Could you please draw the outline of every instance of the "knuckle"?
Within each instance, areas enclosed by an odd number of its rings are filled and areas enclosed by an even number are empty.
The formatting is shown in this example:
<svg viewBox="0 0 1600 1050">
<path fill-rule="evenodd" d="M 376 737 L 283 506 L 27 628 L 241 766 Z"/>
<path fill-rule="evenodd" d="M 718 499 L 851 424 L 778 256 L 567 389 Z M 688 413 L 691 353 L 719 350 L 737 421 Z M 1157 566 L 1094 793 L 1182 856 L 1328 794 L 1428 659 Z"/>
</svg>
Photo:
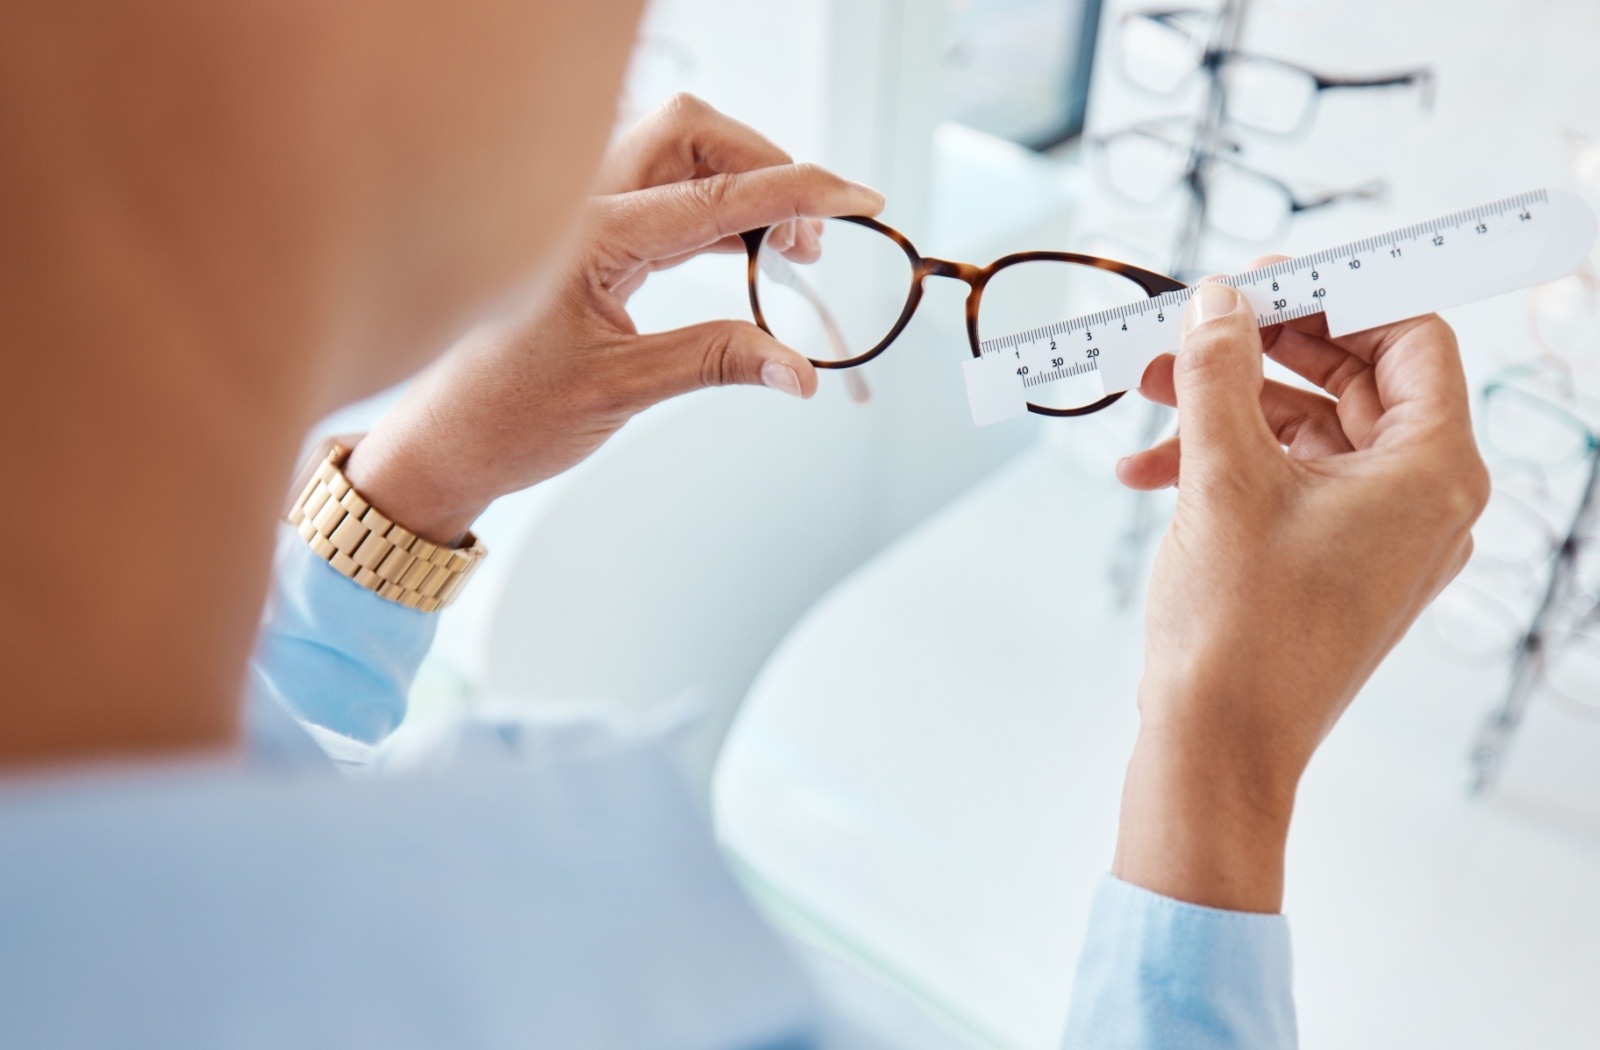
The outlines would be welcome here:
<svg viewBox="0 0 1600 1050">
<path fill-rule="evenodd" d="M 698 208 L 713 216 L 718 216 L 727 208 L 732 187 L 731 177 L 725 174 L 716 174 L 704 178 L 691 180 L 684 184 L 689 194 Z"/>
<path fill-rule="evenodd" d="M 1492 493 L 1492 479 L 1487 467 L 1480 458 L 1474 455 L 1468 473 L 1468 507 L 1472 521 L 1476 521 L 1485 509 Z"/>
<path fill-rule="evenodd" d="M 700 359 L 698 380 L 701 386 L 708 387 L 727 386 L 737 381 L 737 350 L 738 342 L 735 329 L 726 325 L 716 325 L 711 328 L 704 343 Z"/>
<path fill-rule="evenodd" d="M 1174 376 L 1189 379 L 1208 379 L 1213 376 L 1230 371 L 1237 367 L 1241 355 L 1233 344 L 1235 338 L 1231 332 L 1207 332 L 1188 335 L 1174 361 Z"/>
<path fill-rule="evenodd" d="M 1473 461 L 1464 472 L 1464 476 L 1455 496 L 1453 508 L 1469 530 L 1486 508 L 1491 492 L 1491 481 L 1486 467 L 1475 456 Z"/>
<path fill-rule="evenodd" d="M 842 185 L 844 181 L 841 177 L 818 164 L 810 162 L 803 162 L 792 166 L 791 175 L 795 185 L 801 192 L 801 196 L 797 201 L 797 215 L 805 214 L 814 199 L 805 195 L 811 192 L 823 191 Z"/>
<path fill-rule="evenodd" d="M 676 122 L 690 123 L 698 120 L 711 111 L 710 105 L 692 93 L 680 91 L 671 96 L 661 107 L 664 114 L 670 119 Z"/>
<path fill-rule="evenodd" d="M 1425 516 L 1441 534 L 1458 537 L 1469 532 L 1488 502 L 1491 484 L 1488 470 L 1475 455 L 1464 463 L 1433 472 L 1425 478 L 1411 480 L 1407 486 L 1423 507 Z"/>
<path fill-rule="evenodd" d="M 1363 373 L 1369 366 L 1363 361 L 1352 355 L 1338 365 L 1325 376 L 1321 385 L 1332 395 L 1337 398 L 1342 396 L 1356 377 Z"/>
</svg>

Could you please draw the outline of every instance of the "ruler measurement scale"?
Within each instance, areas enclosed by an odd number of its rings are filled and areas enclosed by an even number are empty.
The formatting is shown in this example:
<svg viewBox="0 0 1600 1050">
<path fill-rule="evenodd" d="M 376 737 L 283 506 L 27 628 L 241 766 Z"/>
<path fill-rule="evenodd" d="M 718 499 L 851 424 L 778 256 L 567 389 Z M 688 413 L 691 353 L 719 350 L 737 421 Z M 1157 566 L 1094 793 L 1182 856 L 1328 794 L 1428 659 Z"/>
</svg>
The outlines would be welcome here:
<svg viewBox="0 0 1600 1050">
<path fill-rule="evenodd" d="M 1574 271 L 1588 256 L 1595 234 L 1595 217 L 1578 197 L 1564 191 L 1536 190 L 1222 279 L 1245 295 L 1262 327 L 1323 312 L 1334 338 L 1554 279 Z M 982 356 L 964 364 L 974 420 L 979 426 L 1025 414 L 1028 390 L 1097 371 L 1107 394 L 1136 387 L 1151 359 L 1178 350 L 1183 308 L 1194 291 L 1191 287 L 981 343 Z"/>
<path fill-rule="evenodd" d="M 1097 371 L 1097 363 L 1091 359 L 1077 364 L 1057 366 L 1050 371 L 1037 374 L 1023 376 L 1023 388 L 1030 388 L 1095 371 Z"/>
</svg>

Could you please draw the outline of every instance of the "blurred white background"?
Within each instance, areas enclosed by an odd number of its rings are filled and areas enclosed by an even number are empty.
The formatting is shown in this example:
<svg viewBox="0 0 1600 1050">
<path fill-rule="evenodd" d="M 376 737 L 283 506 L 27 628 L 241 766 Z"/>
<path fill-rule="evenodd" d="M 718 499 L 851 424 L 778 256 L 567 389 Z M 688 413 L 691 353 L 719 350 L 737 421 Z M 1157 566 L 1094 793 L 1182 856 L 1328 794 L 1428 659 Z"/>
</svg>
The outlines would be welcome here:
<svg viewBox="0 0 1600 1050">
<path fill-rule="evenodd" d="M 829 374 L 816 401 L 801 405 L 764 390 L 712 391 L 647 412 L 579 470 L 494 507 L 479 531 L 495 554 L 445 624 L 415 696 L 418 716 L 492 699 L 564 708 L 599 700 L 638 713 L 691 694 L 708 712 L 689 742 L 689 766 L 707 781 L 727 727 L 750 694 L 717 780 L 721 833 L 764 901 L 804 936 L 932 1011 L 960 1044 L 1047 1048 L 1058 1039 L 1092 880 L 1107 864 L 1138 672 L 1139 608 L 1116 609 L 1105 573 L 1133 504 L 1110 479 L 1110 462 L 1133 445 L 1146 417 L 1132 398 L 1089 420 L 1027 420 L 976 431 L 966 413 L 961 285 L 932 280 L 915 322 L 888 353 L 865 368 L 875 397 L 857 406 Z M 1599 1026 L 1600 729 L 1536 700 L 1495 795 L 1469 800 L 1466 757 L 1479 724 L 1506 687 L 1506 662 L 1460 663 L 1422 623 L 1375 681 L 1307 779 L 1290 872 L 1304 1046 L 1593 1046 Z M 683 89 L 758 127 L 794 154 L 886 191 L 889 221 L 929 255 L 981 264 L 1015 249 L 1087 250 L 1166 270 L 1181 199 L 1135 208 L 1107 193 L 1083 140 L 1038 153 L 945 120 L 951 17 L 979 4 L 953 0 L 657 0 L 641 40 L 625 110 L 635 115 Z M 1572 132 L 1600 135 L 1600 6 L 1589 1 L 1258 0 L 1250 6 L 1240 46 L 1336 75 L 1432 69 L 1432 109 L 1412 90 L 1326 93 L 1306 134 L 1283 141 L 1240 133 L 1244 159 L 1305 193 L 1385 180 L 1386 195 L 1309 214 L 1265 245 L 1208 238 L 1199 266 L 1228 272 L 1266 251 L 1305 252 L 1534 187 L 1575 185 Z M 748 314 L 743 260 L 721 256 L 654 278 L 634 303 L 643 330 Z M 1202 84 L 1163 100 L 1133 90 L 1112 60 L 1120 16 L 1142 5 L 1111 1 L 1102 14 L 1084 139 L 1198 105 Z M 1473 383 L 1534 354 L 1526 294 L 1451 311 Z M 352 410 L 338 427 L 372 417 L 371 405 Z"/>
</svg>

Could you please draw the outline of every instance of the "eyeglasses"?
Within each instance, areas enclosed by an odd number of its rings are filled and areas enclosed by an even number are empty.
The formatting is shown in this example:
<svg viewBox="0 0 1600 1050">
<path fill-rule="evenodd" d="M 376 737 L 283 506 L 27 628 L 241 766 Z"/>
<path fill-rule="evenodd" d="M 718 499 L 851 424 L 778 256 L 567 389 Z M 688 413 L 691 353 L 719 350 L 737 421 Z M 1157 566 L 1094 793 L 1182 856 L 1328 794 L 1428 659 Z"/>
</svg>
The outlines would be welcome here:
<svg viewBox="0 0 1600 1050">
<path fill-rule="evenodd" d="M 1486 383 L 1483 391 L 1484 415 L 1481 429 L 1485 447 L 1493 457 L 1534 476 L 1543 477 L 1589 460 L 1600 452 L 1600 432 L 1579 413 L 1592 414 L 1599 409 L 1565 386 L 1549 364 L 1541 362 L 1507 369 Z"/>
<path fill-rule="evenodd" d="M 1344 201 L 1381 199 L 1387 192 L 1387 183 L 1377 179 L 1352 188 L 1302 196 L 1281 180 L 1250 167 L 1233 158 L 1240 151 L 1236 143 L 1223 143 L 1226 154 L 1198 152 L 1186 144 L 1173 121 L 1159 120 L 1145 122 L 1095 138 L 1098 174 L 1112 192 L 1134 204 L 1149 205 L 1182 188 L 1202 196 L 1207 229 L 1244 242 L 1268 242 L 1282 237 L 1293 217 Z"/>
<path fill-rule="evenodd" d="M 1420 87 L 1424 107 L 1432 107 L 1432 71 L 1419 69 L 1378 76 L 1339 77 L 1322 74 L 1290 62 L 1245 52 L 1214 50 L 1207 46 L 1205 28 L 1214 12 L 1198 9 L 1177 9 L 1126 14 L 1120 23 L 1116 49 L 1121 73 L 1128 82 L 1149 93 L 1164 96 L 1176 94 L 1202 70 L 1212 69 L 1226 84 L 1225 118 L 1233 123 L 1268 135 L 1291 136 L 1306 130 L 1322 93 L 1335 90 Z"/>
<path fill-rule="evenodd" d="M 926 277 L 947 277 L 967 283 L 966 326 L 971 355 L 979 357 L 985 341 L 1184 288 L 1172 278 L 1112 260 L 1068 252 L 1037 251 L 1008 255 L 984 267 L 922 256 L 903 234 L 869 217 L 800 219 L 742 234 L 747 249 L 749 297 L 756 324 L 824 369 L 854 369 L 883 353 L 905 329 L 920 302 Z M 1123 394 L 1104 395 L 1093 346 L 1060 346 L 1047 382 L 1026 383 L 1031 412 L 1052 416 L 1078 416 L 1105 409 Z"/>
<path fill-rule="evenodd" d="M 1501 465 L 1517 467 L 1517 475 L 1497 478 L 1490 504 L 1474 531 L 1477 548 L 1467 570 L 1440 596 L 1431 618 L 1440 637 L 1470 663 L 1510 661 L 1510 682 L 1502 699 L 1486 721 L 1471 754 L 1476 792 L 1490 786 L 1531 700 L 1541 694 L 1580 717 L 1600 718 L 1600 551 L 1600 428 L 1600 406 L 1580 394 L 1564 361 L 1551 357 L 1504 369 L 1485 384 L 1480 429 L 1486 451 Z M 1553 494 L 1549 482 L 1563 476 L 1580 482 L 1576 507 L 1560 512 L 1561 527 L 1552 523 L 1548 513 L 1507 486 L 1506 482 L 1534 482 L 1539 495 L 1548 501 Z M 1566 467 L 1585 465 L 1579 480 Z"/>
</svg>

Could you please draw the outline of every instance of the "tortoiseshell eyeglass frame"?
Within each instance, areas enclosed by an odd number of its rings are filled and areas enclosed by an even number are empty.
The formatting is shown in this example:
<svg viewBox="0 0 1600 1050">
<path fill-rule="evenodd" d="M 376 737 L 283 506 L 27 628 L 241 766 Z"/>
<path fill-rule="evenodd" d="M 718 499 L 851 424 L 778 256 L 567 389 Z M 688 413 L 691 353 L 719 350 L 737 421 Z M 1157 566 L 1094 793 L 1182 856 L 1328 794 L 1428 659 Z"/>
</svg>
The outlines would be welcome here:
<svg viewBox="0 0 1600 1050">
<path fill-rule="evenodd" d="M 1070 252 L 1034 251 L 1007 255 L 983 267 L 922 256 L 905 235 L 869 217 L 846 216 L 836 219 L 869 228 L 893 240 L 911 261 L 912 275 L 904 307 L 889 334 L 867 352 L 841 362 L 810 359 L 817 368 L 842 369 L 854 368 L 874 359 L 899 337 L 915 312 L 923 295 L 923 280 L 932 275 L 960 280 L 970 286 L 965 308 L 967 334 L 973 358 L 982 356 L 977 320 L 983 292 L 990 279 L 1007 267 L 1024 263 L 1044 261 L 1070 263 L 1105 270 L 1134 282 L 1152 298 L 1187 286 L 1167 276 L 1113 260 Z M 759 299 L 757 279 L 760 249 L 770 226 L 742 233 L 748 256 L 748 285 L 750 302 L 755 321 L 765 331 L 775 336 L 764 317 Z M 1125 392 L 1117 392 L 1086 406 L 1066 409 L 1027 404 L 1030 412 L 1055 417 L 1081 416 L 1100 411 L 1120 399 Z"/>
</svg>

